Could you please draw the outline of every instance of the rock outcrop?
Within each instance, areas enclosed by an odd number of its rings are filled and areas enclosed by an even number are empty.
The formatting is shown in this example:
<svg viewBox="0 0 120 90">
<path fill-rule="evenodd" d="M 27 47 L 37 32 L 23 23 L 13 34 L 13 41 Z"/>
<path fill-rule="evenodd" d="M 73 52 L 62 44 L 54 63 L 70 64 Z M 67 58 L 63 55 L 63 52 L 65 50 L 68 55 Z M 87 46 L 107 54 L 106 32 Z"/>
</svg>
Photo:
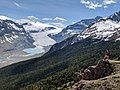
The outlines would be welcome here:
<svg viewBox="0 0 120 90">
<path fill-rule="evenodd" d="M 100 60 L 96 66 L 90 66 L 86 69 L 84 71 L 82 75 L 82 79 L 85 80 L 93 80 L 101 78 L 107 76 L 111 74 L 113 70 L 111 65 L 108 61 Z"/>
<path fill-rule="evenodd" d="M 111 75 L 105 77 L 95 80 L 81 80 L 73 85 L 72 88 L 68 89 L 71 90 L 120 90 L 120 61 L 113 60 L 109 60 L 109 61 L 112 65 L 113 70 L 111 74 Z M 108 71 L 109 73 L 109 70 Z"/>
</svg>

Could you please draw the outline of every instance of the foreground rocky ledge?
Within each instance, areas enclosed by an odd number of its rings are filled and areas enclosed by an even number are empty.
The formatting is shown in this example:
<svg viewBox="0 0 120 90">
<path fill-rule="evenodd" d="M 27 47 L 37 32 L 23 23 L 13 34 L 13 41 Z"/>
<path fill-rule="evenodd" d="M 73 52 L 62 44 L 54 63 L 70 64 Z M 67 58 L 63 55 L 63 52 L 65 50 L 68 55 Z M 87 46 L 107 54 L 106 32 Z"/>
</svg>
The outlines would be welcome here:
<svg viewBox="0 0 120 90">
<path fill-rule="evenodd" d="M 94 66 L 90 66 L 86 69 L 84 71 L 81 76 L 82 76 L 82 79 L 85 80 L 93 80 L 101 78 L 107 76 L 111 74 L 113 70 L 112 65 L 108 60 L 101 60 Z"/>
<path fill-rule="evenodd" d="M 77 83 L 70 89 L 68 90 L 120 90 L 120 61 L 109 60 L 109 61 L 111 64 L 113 68 L 113 71 L 111 75 L 105 77 L 95 80 L 82 80 Z"/>
</svg>

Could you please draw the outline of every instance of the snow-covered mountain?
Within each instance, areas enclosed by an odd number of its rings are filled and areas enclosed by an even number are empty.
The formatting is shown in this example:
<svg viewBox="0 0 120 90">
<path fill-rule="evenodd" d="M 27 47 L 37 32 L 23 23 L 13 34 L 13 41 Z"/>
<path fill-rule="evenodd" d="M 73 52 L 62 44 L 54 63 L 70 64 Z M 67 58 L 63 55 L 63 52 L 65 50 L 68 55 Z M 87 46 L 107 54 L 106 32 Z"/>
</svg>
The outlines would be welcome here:
<svg viewBox="0 0 120 90">
<path fill-rule="evenodd" d="M 106 41 L 111 40 L 114 35 L 117 34 L 116 36 L 117 37 L 112 39 L 118 39 L 120 35 L 120 22 L 118 22 L 118 23 L 109 19 L 107 20 L 102 20 L 96 23 L 89 28 L 88 28 L 81 33 L 78 37 L 81 38 L 86 39 L 84 38 L 91 37 L 94 39 L 100 39 Z"/>
<path fill-rule="evenodd" d="M 49 50 L 52 45 L 56 43 L 56 41 L 48 36 L 50 35 L 54 35 L 59 33 L 62 29 L 52 25 L 43 23 L 41 22 L 36 18 L 32 16 L 27 17 L 29 18 L 24 19 L 14 20 L 5 16 L 0 16 L 0 67 L 12 63 L 18 62 L 20 60 L 25 59 L 27 59 L 27 57 L 30 57 L 34 55 L 39 54 L 39 56 L 43 54 Z M 18 59 L 18 58 L 20 59 L 18 61 L 15 59 Z"/>
<path fill-rule="evenodd" d="M 5 16 L 0 16 L 0 20 L 1 24 L 0 22 L 1 28 L 0 33 L 1 37 L 1 41 L 0 43 L 4 44 L 6 41 L 12 44 L 10 45 L 14 47 L 14 45 L 12 45 L 14 42 L 14 40 L 18 40 L 19 42 L 15 45 L 21 46 L 27 42 L 20 40 L 17 39 L 20 35 L 25 37 L 27 38 L 26 40 L 30 38 L 32 38 L 28 41 L 30 41 L 29 44 L 30 45 L 33 47 L 34 45 L 33 52 L 36 48 L 38 49 L 39 47 L 39 52 L 36 53 L 41 53 L 41 49 L 43 54 L 44 53 L 49 50 L 49 49 L 52 45 L 56 43 L 56 41 L 50 37 L 50 36 L 58 34 L 60 31 L 61 33 L 62 28 L 60 28 L 54 25 L 40 22 L 41 21 L 37 18 L 33 16 L 28 16 L 28 17 L 24 19 L 14 20 Z M 31 51 L 31 47 L 30 47 L 26 50 L 23 50 L 28 53 L 29 53 L 29 50 L 28 49 L 30 48 Z M 20 43 L 22 43 L 21 45 L 17 45 Z M 28 47 L 28 45 L 23 46 L 26 47 Z M 8 48 L 6 47 L 5 47 L 6 49 Z M 10 46 L 9 44 L 8 46 Z"/>
<path fill-rule="evenodd" d="M 88 27 L 90 26 L 101 19 L 103 17 L 97 16 L 96 18 L 92 19 L 84 19 L 78 22 L 73 24 L 74 25 L 70 25 L 65 28 L 59 33 L 53 36 L 52 38 L 58 42 L 60 42 L 68 38 L 69 37 L 74 36 L 72 35 L 77 34 L 84 30 Z"/>
<path fill-rule="evenodd" d="M 120 40 L 120 12 L 116 12 L 116 13 L 106 18 L 101 19 L 84 30 L 82 32 L 78 34 L 73 35 L 72 37 L 68 38 L 65 40 L 61 42 L 56 44 L 52 47 L 50 51 L 53 51 L 61 49 L 69 45 L 71 45 L 75 43 L 80 42 L 82 40 L 88 39 L 89 38 L 93 40 L 95 40 L 102 41 L 102 40 L 106 41 L 113 40 L 115 41 Z"/>
<path fill-rule="evenodd" d="M 110 19 L 116 22 L 120 22 L 120 11 L 118 12 L 117 12 L 109 16 L 107 19 Z"/>
<path fill-rule="evenodd" d="M 72 44 L 79 42 L 88 38 L 99 41 L 104 40 L 104 41 L 115 40 L 115 41 L 120 40 L 120 12 L 117 12 L 113 14 L 106 18 L 97 17 L 94 19 L 85 19 L 72 25 L 70 25 L 63 29 L 52 24 L 44 23 L 40 22 L 38 18 L 31 16 L 25 19 L 13 20 L 9 18 L 4 16 L 0 16 L 0 41 L 1 39 L 0 46 L 0 51 L 1 55 L 6 55 L 4 57 L 10 58 L 11 57 L 18 56 L 25 55 L 25 57 L 27 52 L 27 55 L 42 54 L 48 51 L 48 50 L 53 51 L 58 50 Z M 52 47 L 50 50 L 51 45 Z M 12 56 L 11 54 L 12 51 Z"/>
<path fill-rule="evenodd" d="M 12 19 L 6 16 L 2 16 L 1 14 L 0 19 L 1 20 L 12 20 Z"/>
<path fill-rule="evenodd" d="M 31 44 L 34 42 L 34 41 L 30 35 L 30 34 L 26 32 L 22 25 L 18 25 L 20 24 L 14 22 L 10 20 L 1 20 L 0 18 L 0 47 L 1 45 L 0 49 L 6 50 L 4 49 L 8 50 L 6 49 L 22 49 L 30 47 L 34 47 L 35 46 Z"/>
<path fill-rule="evenodd" d="M 10 18 L 5 17 L 1 16 L 3 17 L 0 17 L 0 67 L 11 63 L 13 62 L 13 58 L 16 57 L 22 57 L 28 53 L 23 52 L 24 49 L 30 48 L 34 48 L 36 46 L 32 44 L 35 42 L 34 41 L 33 39 L 28 32 L 26 32 L 23 26 L 11 20 L 7 20 Z M 10 60 L 12 61 L 9 61 Z M 17 60 L 16 61 L 17 63 Z"/>
</svg>

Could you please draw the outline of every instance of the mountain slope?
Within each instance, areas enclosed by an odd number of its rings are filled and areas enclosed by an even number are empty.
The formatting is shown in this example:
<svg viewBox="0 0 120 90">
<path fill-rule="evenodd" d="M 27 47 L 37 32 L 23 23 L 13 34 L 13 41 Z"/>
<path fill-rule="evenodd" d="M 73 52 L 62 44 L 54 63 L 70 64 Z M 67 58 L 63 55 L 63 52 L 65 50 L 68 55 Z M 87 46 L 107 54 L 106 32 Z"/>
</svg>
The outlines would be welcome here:
<svg viewBox="0 0 120 90">
<path fill-rule="evenodd" d="M 35 46 L 33 45 L 34 41 L 32 37 L 31 37 L 29 33 L 26 32 L 22 25 L 20 25 L 11 20 L 2 20 L 1 18 L 0 23 L 0 59 L 1 57 L 0 63 L 0 67 L 5 66 L 3 65 L 7 65 L 14 62 L 13 58 L 16 57 L 25 57 L 23 56 L 27 54 L 24 52 L 23 51 L 24 49 L 29 48 L 34 48 Z M 16 61 L 18 60 L 15 61 L 17 62 L 20 60 Z M 12 57 L 12 61 L 11 59 Z"/>
<path fill-rule="evenodd" d="M 55 41 L 60 42 L 68 38 L 69 37 L 74 36 L 72 35 L 77 34 L 84 30 L 88 27 L 95 23 L 101 19 L 103 18 L 99 16 L 98 16 L 94 19 L 84 19 L 80 21 L 73 24 L 74 25 L 69 25 L 65 28 L 59 33 L 51 37 L 55 40 Z"/>
<path fill-rule="evenodd" d="M 118 12 L 117 12 L 109 16 L 107 19 L 110 19 L 116 22 L 120 22 L 120 11 Z"/>
<path fill-rule="evenodd" d="M 38 19 L 34 17 L 30 17 L 30 16 L 26 19 L 14 20 L 5 16 L 0 16 L 0 55 L 0 67 L 2 67 L 10 64 L 13 63 L 29 59 L 35 57 L 39 57 L 49 50 L 52 45 L 56 43 L 56 41 L 49 37 L 49 35 L 53 35 L 58 34 L 61 30 L 62 29 L 55 26 L 48 24 L 43 23 L 38 20 Z M 20 60 L 15 60 L 18 59 Z"/>
<path fill-rule="evenodd" d="M 66 88 L 66 86 L 72 85 L 77 82 L 78 82 L 80 78 L 78 74 L 75 72 L 78 72 L 83 69 L 84 69 L 90 65 L 92 65 L 102 58 L 101 56 L 106 49 L 110 50 L 111 55 L 111 59 L 115 59 L 120 57 L 120 51 L 119 30 L 120 32 L 119 26 L 119 22 L 115 22 L 110 19 L 101 19 L 101 20 L 95 23 L 85 30 L 79 34 L 75 34 L 75 35 L 61 42 L 54 45 L 49 52 L 48 52 L 41 57 L 36 58 L 10 65 L 6 67 L 0 69 L 0 84 L 1 90 L 15 90 L 19 89 L 26 90 L 30 90 L 34 88 L 46 90 L 54 90 L 62 88 Z M 105 27 L 101 28 L 101 25 L 105 25 Z"/>
<path fill-rule="evenodd" d="M 28 35 L 30 34 L 26 32 L 22 25 L 18 25 L 20 24 L 14 22 L 10 20 L 0 20 L 0 27 L 1 33 L 0 31 L 1 44 L 5 44 L 2 46 L 5 46 L 6 43 L 9 44 L 13 44 L 12 48 L 13 47 L 14 49 L 15 45 L 14 47 L 15 43 L 18 47 L 15 48 L 17 48 L 22 47 L 20 49 L 27 47 L 27 46 L 30 47 L 30 44 L 32 48 L 34 46 L 32 44 L 34 41 L 30 35 Z M 20 45 L 18 41 L 22 41 L 20 43 L 22 44 Z M 6 48 L 7 49 L 7 48 L 6 46 L 4 49 L 3 47 L 4 50 Z M 8 48 L 9 48 L 10 47 L 8 44 Z M 27 40 L 25 41 L 22 40 Z M 23 42 L 25 43 L 22 43 Z M 24 44 L 26 45 L 23 45 Z"/>
<path fill-rule="evenodd" d="M 24 88 L 31 88 L 35 86 L 35 87 L 44 88 L 45 90 L 58 88 L 63 86 L 63 84 L 65 84 L 69 82 L 77 82 L 79 79 L 78 75 L 75 74 L 76 71 L 77 73 L 80 69 L 85 68 L 89 65 L 93 65 L 100 57 L 103 51 L 107 49 L 106 48 L 110 50 L 112 58 L 117 58 L 120 54 L 119 47 L 120 43 L 119 41 L 115 42 L 116 41 L 111 41 L 107 42 L 103 41 L 97 43 L 93 43 L 98 41 L 99 40 L 93 41 L 91 39 L 87 39 L 87 40 L 80 41 L 80 42 L 67 47 L 57 51 L 51 53 L 51 52 L 46 53 L 45 55 L 40 58 L 37 58 L 26 61 L 8 66 L 0 69 L 0 83 L 1 90 L 15 89 Z"/>
<path fill-rule="evenodd" d="M 97 39 L 100 41 L 102 40 L 106 41 L 113 40 L 120 40 L 120 23 L 119 19 L 118 21 L 119 17 L 120 14 L 117 14 L 116 17 L 113 13 L 113 16 L 114 17 L 110 16 L 111 18 L 101 19 L 84 30 L 80 33 L 76 34 L 71 37 L 70 37 L 63 41 L 52 46 L 51 50 L 49 51 L 53 51 L 61 49 L 69 45 L 71 45 L 84 39 L 89 38 L 94 39 L 92 40 Z M 117 21 L 113 19 L 116 19 L 117 17 Z M 119 12 L 115 12 L 117 13 Z"/>
</svg>

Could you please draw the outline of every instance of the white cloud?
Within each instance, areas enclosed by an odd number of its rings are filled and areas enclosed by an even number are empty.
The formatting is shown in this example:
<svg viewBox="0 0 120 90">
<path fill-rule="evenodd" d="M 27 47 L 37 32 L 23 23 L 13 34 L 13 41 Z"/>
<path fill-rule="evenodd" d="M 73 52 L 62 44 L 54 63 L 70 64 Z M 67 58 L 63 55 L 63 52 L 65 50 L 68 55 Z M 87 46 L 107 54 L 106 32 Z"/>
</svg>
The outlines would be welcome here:
<svg viewBox="0 0 120 90">
<path fill-rule="evenodd" d="M 91 3 L 85 6 L 88 7 L 90 9 L 94 9 L 104 6 L 102 4 L 90 2 Z"/>
<path fill-rule="evenodd" d="M 16 2 L 13 2 L 13 4 L 20 8 L 22 8 L 22 6 Z"/>
<path fill-rule="evenodd" d="M 52 20 L 57 21 L 63 22 L 68 21 L 66 19 L 59 17 L 57 17 Z"/>
<path fill-rule="evenodd" d="M 54 17 L 56 18 L 43 18 L 42 21 L 46 23 L 48 23 L 57 27 L 62 28 L 63 28 L 65 23 L 67 20 L 63 18 L 59 17 Z"/>
<path fill-rule="evenodd" d="M 82 5 L 83 4 L 88 4 L 86 5 L 90 4 L 90 1 L 81 0 Z"/>
<path fill-rule="evenodd" d="M 102 2 L 106 5 L 112 4 L 117 2 L 113 0 L 105 0 Z"/>
<path fill-rule="evenodd" d="M 50 21 L 54 19 L 50 18 L 44 18 L 41 20 L 46 21 Z"/>
<path fill-rule="evenodd" d="M 80 0 L 80 3 L 84 5 L 86 5 L 84 6 L 90 9 L 103 8 L 101 7 L 106 8 L 108 7 L 108 5 L 117 3 L 117 1 L 113 0 L 102 0 L 102 2 L 99 1 L 99 2 L 95 0 Z"/>
</svg>

